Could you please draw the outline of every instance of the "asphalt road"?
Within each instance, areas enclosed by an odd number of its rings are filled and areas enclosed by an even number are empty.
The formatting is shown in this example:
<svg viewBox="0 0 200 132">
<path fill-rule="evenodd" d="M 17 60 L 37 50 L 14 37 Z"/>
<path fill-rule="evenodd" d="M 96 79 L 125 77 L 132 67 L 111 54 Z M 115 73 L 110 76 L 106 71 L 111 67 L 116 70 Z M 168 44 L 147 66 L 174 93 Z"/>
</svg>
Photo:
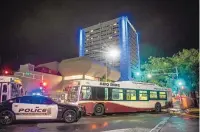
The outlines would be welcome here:
<svg viewBox="0 0 200 132">
<path fill-rule="evenodd" d="M 61 122 L 39 122 L 21 122 L 8 126 L 1 126 L 0 131 L 1 132 L 74 132 L 92 132 L 90 131 L 98 132 L 102 132 L 100 131 L 107 132 L 159 132 L 157 131 L 164 132 L 198 132 L 199 124 L 199 119 L 197 118 L 186 116 L 182 117 L 173 115 L 170 115 L 166 113 L 157 114 L 141 113 L 136 113 L 132 114 L 125 114 L 109 115 L 102 117 L 84 117 L 80 119 L 77 123 L 68 124 Z"/>
</svg>

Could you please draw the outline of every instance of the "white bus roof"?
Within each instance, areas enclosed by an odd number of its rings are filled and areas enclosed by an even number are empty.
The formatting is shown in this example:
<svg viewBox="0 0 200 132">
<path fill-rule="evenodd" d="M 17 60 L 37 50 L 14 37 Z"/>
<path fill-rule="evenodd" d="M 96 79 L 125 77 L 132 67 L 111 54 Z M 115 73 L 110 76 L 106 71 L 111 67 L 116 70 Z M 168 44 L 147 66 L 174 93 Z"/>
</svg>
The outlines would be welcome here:
<svg viewBox="0 0 200 132">
<path fill-rule="evenodd" d="M 21 80 L 19 78 L 8 76 L 0 76 L 0 82 L 11 82 L 11 80 Z"/>
<path fill-rule="evenodd" d="M 171 90 L 170 88 L 161 87 L 155 84 L 151 83 L 138 82 L 130 81 L 126 81 L 110 82 L 103 82 L 97 81 L 81 80 L 76 80 L 81 83 L 78 84 L 81 85 L 93 86 L 100 87 L 111 87 L 118 88 L 137 89 L 152 90 L 168 91 L 172 91 Z"/>
</svg>

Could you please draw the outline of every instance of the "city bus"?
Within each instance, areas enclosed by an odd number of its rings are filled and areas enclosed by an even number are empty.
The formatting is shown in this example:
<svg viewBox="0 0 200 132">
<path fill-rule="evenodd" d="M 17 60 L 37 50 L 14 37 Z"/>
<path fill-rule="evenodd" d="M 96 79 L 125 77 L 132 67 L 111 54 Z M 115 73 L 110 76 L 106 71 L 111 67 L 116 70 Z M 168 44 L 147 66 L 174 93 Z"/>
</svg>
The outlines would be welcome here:
<svg viewBox="0 0 200 132">
<path fill-rule="evenodd" d="M 85 110 L 86 114 L 90 115 L 93 114 L 98 116 L 107 113 L 118 113 L 145 111 L 150 111 L 155 110 L 156 112 L 160 112 L 162 108 L 166 106 L 172 99 L 172 92 L 170 88 L 166 88 L 150 83 L 134 82 L 130 81 L 112 82 L 103 82 L 95 81 L 81 80 L 77 80 L 79 81 L 74 81 L 67 84 L 65 91 L 69 94 L 67 99 L 69 103 L 73 103 L 74 104 L 83 106 Z"/>
<path fill-rule="evenodd" d="M 9 99 L 17 97 L 22 96 L 24 95 L 24 91 L 22 87 L 22 83 L 20 79 L 15 77 L 4 76 L 0 76 L 0 103 L 4 101 L 9 100 Z"/>
</svg>

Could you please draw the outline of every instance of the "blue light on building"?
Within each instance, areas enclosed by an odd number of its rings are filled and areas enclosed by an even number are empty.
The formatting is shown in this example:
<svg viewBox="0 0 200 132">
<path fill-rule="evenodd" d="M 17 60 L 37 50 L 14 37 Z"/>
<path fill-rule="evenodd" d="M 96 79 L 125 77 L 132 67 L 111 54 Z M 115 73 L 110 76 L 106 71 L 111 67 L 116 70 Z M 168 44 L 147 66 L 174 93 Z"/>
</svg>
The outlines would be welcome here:
<svg viewBox="0 0 200 132">
<path fill-rule="evenodd" d="M 79 54 L 80 58 L 82 56 L 84 56 L 84 52 L 85 46 L 84 48 L 85 42 L 84 44 L 85 39 L 84 36 L 85 38 L 84 33 L 85 35 L 84 30 L 81 29 L 79 35 Z"/>
<path fill-rule="evenodd" d="M 137 32 L 136 31 L 137 38 L 137 42 L 136 40 L 137 44 L 137 51 L 138 63 L 138 67 L 140 70 L 140 54 L 139 41 L 139 36 Z"/>
<path fill-rule="evenodd" d="M 130 69 L 129 66 L 129 60 L 131 59 L 129 59 L 128 40 L 128 36 L 127 21 L 127 17 L 123 16 L 119 19 L 119 29 L 120 33 L 119 34 L 120 38 L 119 36 L 120 44 L 121 55 L 120 58 L 120 69 L 121 75 L 120 80 L 128 80 L 129 75 L 128 74 Z"/>
</svg>

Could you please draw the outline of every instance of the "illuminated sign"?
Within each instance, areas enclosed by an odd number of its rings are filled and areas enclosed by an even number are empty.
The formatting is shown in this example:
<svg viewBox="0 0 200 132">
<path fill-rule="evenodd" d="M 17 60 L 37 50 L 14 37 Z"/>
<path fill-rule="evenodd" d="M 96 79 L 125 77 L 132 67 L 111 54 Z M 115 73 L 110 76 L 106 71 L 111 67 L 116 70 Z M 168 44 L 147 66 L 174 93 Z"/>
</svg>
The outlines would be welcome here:
<svg viewBox="0 0 200 132">
<path fill-rule="evenodd" d="M 113 83 L 101 82 L 100 81 L 100 85 L 113 87 L 120 87 L 120 84 Z"/>
<path fill-rule="evenodd" d="M 91 76 L 85 75 L 85 79 L 91 80 L 95 80 L 95 78 Z"/>
<path fill-rule="evenodd" d="M 64 77 L 64 80 L 69 80 L 78 79 L 82 79 L 83 77 L 83 75 L 75 75 L 73 76 L 68 76 Z"/>
</svg>

